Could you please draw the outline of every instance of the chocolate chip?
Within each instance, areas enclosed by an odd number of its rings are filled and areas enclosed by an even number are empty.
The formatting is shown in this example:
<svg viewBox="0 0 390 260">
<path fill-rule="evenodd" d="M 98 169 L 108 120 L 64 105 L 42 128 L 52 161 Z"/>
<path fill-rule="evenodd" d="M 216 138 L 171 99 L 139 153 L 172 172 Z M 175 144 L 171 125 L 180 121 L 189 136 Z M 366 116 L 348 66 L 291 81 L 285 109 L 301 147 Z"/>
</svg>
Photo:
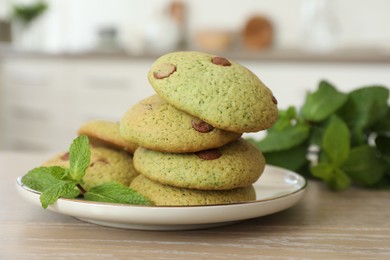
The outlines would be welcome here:
<svg viewBox="0 0 390 260">
<path fill-rule="evenodd" d="M 68 161 L 69 159 L 69 152 L 67 152 L 61 156 L 60 159 L 64 161 Z"/>
<path fill-rule="evenodd" d="M 96 161 L 106 164 L 110 164 L 109 163 L 105 158 L 100 158 Z"/>
<path fill-rule="evenodd" d="M 173 73 L 176 71 L 176 67 L 172 64 L 167 63 L 163 63 L 158 66 L 157 67 L 153 73 L 154 78 L 159 79 L 163 79 L 168 77 Z"/>
<path fill-rule="evenodd" d="M 94 163 L 99 163 L 97 162 L 105 164 L 109 164 L 109 162 L 104 158 L 98 158 L 98 159 L 90 164 L 90 167 L 92 167 L 96 164 Z"/>
<path fill-rule="evenodd" d="M 277 105 L 278 103 L 277 99 L 273 96 L 272 97 L 272 102 Z"/>
<path fill-rule="evenodd" d="M 231 66 L 231 64 L 226 58 L 220 57 L 216 57 L 212 58 L 212 63 L 217 64 L 215 65 L 227 66 Z"/>
<path fill-rule="evenodd" d="M 197 119 L 193 119 L 191 123 L 192 123 L 192 127 L 197 131 L 203 133 L 205 133 L 213 131 L 214 127 L 211 125 L 201 120 Z"/>
<path fill-rule="evenodd" d="M 208 150 L 200 151 L 195 153 L 198 157 L 204 160 L 214 160 L 220 158 L 222 155 L 218 149 L 210 149 Z"/>
</svg>

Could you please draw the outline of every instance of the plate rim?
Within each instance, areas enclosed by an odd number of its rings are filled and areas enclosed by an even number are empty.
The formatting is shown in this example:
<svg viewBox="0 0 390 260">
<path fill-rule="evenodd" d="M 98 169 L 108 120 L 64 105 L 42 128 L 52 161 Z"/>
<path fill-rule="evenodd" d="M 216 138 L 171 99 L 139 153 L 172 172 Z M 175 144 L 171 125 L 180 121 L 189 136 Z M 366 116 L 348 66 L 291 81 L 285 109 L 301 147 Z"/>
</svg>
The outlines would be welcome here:
<svg viewBox="0 0 390 260">
<path fill-rule="evenodd" d="M 308 181 L 305 177 L 300 174 L 288 169 L 277 166 L 267 164 L 266 168 L 282 171 L 286 171 L 289 173 L 299 177 L 303 182 L 302 186 L 298 189 L 288 193 L 275 197 L 239 202 L 223 204 L 203 205 L 151 205 L 153 206 L 143 205 L 128 204 L 116 203 L 104 202 L 90 201 L 79 199 L 59 198 L 58 201 L 71 202 L 71 203 L 84 204 L 92 206 L 120 207 L 125 207 L 149 209 L 150 208 L 157 209 L 186 209 L 190 208 L 227 207 L 227 206 L 255 204 L 282 199 L 286 197 L 291 196 L 302 191 L 306 190 L 308 185 Z M 16 177 L 16 183 L 18 187 L 23 189 L 26 191 L 39 195 L 41 194 L 41 192 L 34 190 L 23 184 L 21 180 L 24 175 Z M 258 180 L 254 184 L 260 181 Z"/>
<path fill-rule="evenodd" d="M 82 221 L 102 226 L 136 230 L 168 231 L 181 230 L 192 230 L 216 227 L 228 225 L 236 223 L 250 219 L 257 218 L 276 213 L 287 209 L 299 202 L 305 193 L 308 183 L 307 179 L 301 175 L 293 171 L 279 167 L 273 166 L 268 166 L 269 174 L 272 174 L 275 170 L 280 175 L 276 178 L 283 177 L 282 182 L 289 187 L 288 177 L 293 176 L 291 186 L 295 189 L 291 191 L 288 189 L 281 193 L 271 193 L 271 197 L 238 203 L 207 205 L 181 206 L 154 206 L 123 204 L 87 201 L 79 199 L 71 199 L 61 198 L 55 203 L 47 208 L 49 211 L 78 219 Z M 38 205 L 42 208 L 39 198 L 39 192 L 16 183 L 18 192 L 22 197 L 36 206 Z M 22 176 L 18 176 L 17 180 L 21 181 Z M 260 179 L 253 185 L 260 184 Z M 271 187 L 275 184 L 271 179 Z"/>
</svg>

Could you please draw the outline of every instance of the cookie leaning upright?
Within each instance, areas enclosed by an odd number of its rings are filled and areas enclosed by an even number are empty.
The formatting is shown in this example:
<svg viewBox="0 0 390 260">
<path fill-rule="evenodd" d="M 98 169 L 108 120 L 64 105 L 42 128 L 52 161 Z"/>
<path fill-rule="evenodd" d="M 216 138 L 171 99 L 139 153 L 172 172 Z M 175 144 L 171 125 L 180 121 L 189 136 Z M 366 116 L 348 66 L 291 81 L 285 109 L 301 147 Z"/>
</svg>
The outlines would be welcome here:
<svg viewBox="0 0 390 260">
<path fill-rule="evenodd" d="M 88 190 L 92 187 L 113 181 L 119 182 L 127 187 L 138 174 L 133 165 L 133 157 L 124 151 L 120 151 L 104 147 L 97 147 L 91 146 L 90 148 L 91 154 L 90 163 L 83 178 L 83 187 Z M 59 166 L 67 168 L 70 168 L 69 154 L 68 152 L 59 154 L 43 163 L 42 166 Z"/>
<path fill-rule="evenodd" d="M 84 123 L 78 130 L 78 135 L 84 135 L 88 136 L 90 143 L 96 146 L 102 146 L 116 149 L 120 150 L 124 150 L 129 153 L 133 154 L 135 150 L 136 150 L 138 146 L 136 143 L 125 140 L 120 134 L 119 127 L 119 123 L 103 120 L 95 120 Z"/>
<path fill-rule="evenodd" d="M 149 81 L 158 95 L 177 108 L 199 118 L 217 128 L 240 133 L 249 132 L 256 132 L 271 127 L 276 120 L 278 112 L 277 107 L 277 102 L 271 91 L 260 81 L 258 77 L 245 67 L 231 60 L 200 52 L 174 52 L 162 56 L 154 62 L 148 74 Z"/>
</svg>

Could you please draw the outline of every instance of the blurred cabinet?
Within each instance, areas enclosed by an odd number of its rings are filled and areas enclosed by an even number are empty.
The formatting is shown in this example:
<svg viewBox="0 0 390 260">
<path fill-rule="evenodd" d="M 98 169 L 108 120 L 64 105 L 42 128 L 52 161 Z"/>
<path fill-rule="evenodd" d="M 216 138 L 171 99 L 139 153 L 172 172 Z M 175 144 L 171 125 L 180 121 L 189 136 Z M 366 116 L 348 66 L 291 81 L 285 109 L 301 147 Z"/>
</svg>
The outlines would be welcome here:
<svg viewBox="0 0 390 260">
<path fill-rule="evenodd" d="M 151 62 L 147 60 L 124 61 L 100 59 L 51 58 L 43 59 L 18 57 L 2 60 L 2 69 L 1 86 L 2 92 L 0 96 L 1 100 L 1 148 L 15 150 L 30 150 L 43 151 L 56 150 L 61 151 L 68 148 L 80 125 L 89 120 L 98 119 L 104 119 L 118 121 L 127 110 L 139 100 L 153 93 L 153 89 L 149 85 L 147 81 L 147 73 Z"/>
<path fill-rule="evenodd" d="M 104 57 L 91 55 L 82 56 L 29 55 L 11 55 L 1 60 L 0 93 L 0 148 L 31 150 L 62 150 L 67 149 L 71 141 L 76 135 L 77 130 L 84 122 L 95 119 L 103 119 L 118 121 L 127 110 L 139 100 L 155 93 L 147 79 L 148 70 L 156 57 L 145 56 L 136 58 L 113 56 Z M 237 61 L 252 70 L 265 84 L 271 88 L 278 101 L 278 107 L 284 109 L 291 105 L 300 107 L 303 103 L 308 91 L 314 91 L 317 87 L 318 82 L 322 79 L 328 80 L 336 86 L 340 91 L 347 92 L 355 88 L 375 84 L 379 85 L 390 86 L 390 63 L 386 60 L 353 62 L 348 60 L 341 62 L 338 58 L 330 59 L 325 62 L 321 62 L 314 59 L 305 61 L 291 60 L 281 60 L 277 57 L 273 60 L 263 60 L 259 58 L 241 58 L 237 57 Z"/>
<path fill-rule="evenodd" d="M 47 63 L 28 59 L 24 60 L 14 59 L 16 60 L 4 60 L 2 66 L 3 71 L 2 84 L 2 125 L 3 147 L 11 149 L 43 150 L 49 148 L 55 139 L 57 134 L 61 134 L 61 118 L 64 103 L 62 100 L 64 90 L 58 82 L 62 82 L 62 76 L 63 66 L 60 62 L 54 61 Z"/>
</svg>

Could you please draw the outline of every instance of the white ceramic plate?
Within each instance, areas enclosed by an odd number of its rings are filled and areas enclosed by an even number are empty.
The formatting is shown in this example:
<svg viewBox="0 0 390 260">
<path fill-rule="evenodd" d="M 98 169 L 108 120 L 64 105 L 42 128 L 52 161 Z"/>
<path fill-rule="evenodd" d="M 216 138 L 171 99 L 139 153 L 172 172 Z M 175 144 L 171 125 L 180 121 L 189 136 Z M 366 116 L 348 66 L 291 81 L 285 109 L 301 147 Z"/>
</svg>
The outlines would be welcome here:
<svg viewBox="0 0 390 260">
<path fill-rule="evenodd" d="M 72 199 L 60 199 L 54 204 L 48 207 L 49 210 L 74 217 L 84 221 L 101 225 L 120 228 L 148 230 L 181 230 L 205 228 L 225 225 L 244 220 L 263 216 L 287 209 L 297 203 L 302 197 L 306 188 L 307 184 L 306 180 L 301 176 L 291 171 L 281 168 L 267 165 L 262 176 L 254 185 L 256 192 L 256 200 L 247 202 L 223 205 L 201 206 L 143 206 L 94 202 Z M 17 189 L 20 195 L 37 206 L 41 206 L 39 199 L 40 193 L 30 189 L 21 183 L 21 176 L 17 180 Z"/>
</svg>

